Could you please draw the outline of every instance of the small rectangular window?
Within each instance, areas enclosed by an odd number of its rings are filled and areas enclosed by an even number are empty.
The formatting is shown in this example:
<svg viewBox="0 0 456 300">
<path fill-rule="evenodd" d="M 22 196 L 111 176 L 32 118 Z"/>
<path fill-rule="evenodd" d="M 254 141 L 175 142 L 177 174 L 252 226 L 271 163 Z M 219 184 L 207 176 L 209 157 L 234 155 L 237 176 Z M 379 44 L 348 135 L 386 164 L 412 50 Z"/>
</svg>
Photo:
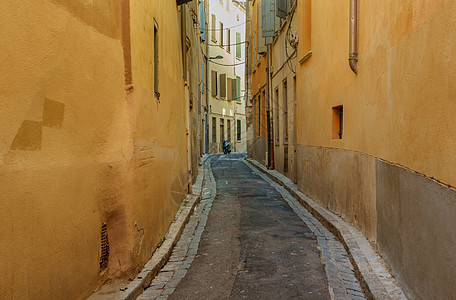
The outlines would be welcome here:
<svg viewBox="0 0 456 300">
<path fill-rule="evenodd" d="M 342 139 L 343 133 L 343 106 L 337 106 L 332 108 L 332 123 L 333 121 L 332 128 L 332 138 L 333 140 L 338 139 Z"/>
<path fill-rule="evenodd" d="M 216 33 L 217 35 L 216 26 L 216 16 L 213 14 L 211 14 L 211 40 L 215 43 L 217 42 L 217 38 Z"/>
<path fill-rule="evenodd" d="M 241 128 L 241 120 L 237 120 L 237 140 L 240 141 L 241 141 L 241 133 L 242 135 Z"/>
<path fill-rule="evenodd" d="M 231 52 L 231 44 L 230 29 L 227 29 L 227 35 L 226 48 L 227 52 Z"/>
<path fill-rule="evenodd" d="M 222 118 L 220 118 L 220 140 L 224 139 L 225 138 L 224 123 L 224 119 Z"/>
<path fill-rule="evenodd" d="M 228 119 L 227 122 L 227 138 L 230 142 L 231 140 L 231 120 Z"/>
<path fill-rule="evenodd" d="M 224 23 L 220 22 L 220 42 L 219 40 L 220 44 L 219 42 L 220 47 L 223 47 L 224 46 L 223 42 L 224 38 L 223 40 L 224 34 L 223 24 Z"/>
<path fill-rule="evenodd" d="M 216 97 L 218 93 L 217 88 L 217 72 L 213 70 L 211 72 L 211 93 L 213 97 Z"/>
<path fill-rule="evenodd" d="M 288 97 L 287 82 L 286 79 L 283 83 L 283 109 L 283 144 L 288 144 Z"/>
<path fill-rule="evenodd" d="M 226 98 L 226 74 L 220 74 L 220 97 L 225 98 Z"/>
<path fill-rule="evenodd" d="M 240 42 L 241 44 L 241 34 L 238 32 L 236 32 L 236 58 L 241 59 L 242 56 L 241 51 L 242 48 Z"/>
<path fill-rule="evenodd" d="M 215 143 L 217 142 L 216 137 L 216 117 L 213 117 L 212 120 L 212 142 Z"/>
<path fill-rule="evenodd" d="M 279 90 L 280 89 L 276 88 L 274 94 L 274 105 L 273 109 L 274 117 L 274 122 L 273 127 L 274 125 L 275 139 L 275 144 L 278 145 L 279 145 L 280 140 L 279 138 L 280 134 L 279 125 L 279 111 L 280 113 L 279 106 Z"/>
<path fill-rule="evenodd" d="M 236 76 L 236 100 L 239 102 L 241 102 L 241 78 L 238 76 Z"/>
<path fill-rule="evenodd" d="M 154 92 L 156 97 L 159 97 L 159 47 L 158 27 L 158 26 L 154 21 L 154 70 Z"/>
</svg>

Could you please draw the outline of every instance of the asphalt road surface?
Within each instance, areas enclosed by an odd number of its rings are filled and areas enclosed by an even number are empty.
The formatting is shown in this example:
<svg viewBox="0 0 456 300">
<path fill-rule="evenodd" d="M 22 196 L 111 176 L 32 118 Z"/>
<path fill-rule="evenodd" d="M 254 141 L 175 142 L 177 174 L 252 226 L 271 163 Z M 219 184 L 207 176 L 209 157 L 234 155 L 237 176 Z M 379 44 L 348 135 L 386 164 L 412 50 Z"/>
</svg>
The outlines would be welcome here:
<svg viewBox="0 0 456 300">
<path fill-rule="evenodd" d="M 316 238 L 306 225 L 283 200 L 280 194 L 267 182 L 253 172 L 242 160 L 243 156 L 238 154 L 216 155 L 210 161 L 216 184 L 216 193 L 199 246 L 198 251 L 186 275 L 168 298 L 173 299 L 330 299 L 327 278 L 324 265 L 321 261 Z"/>
</svg>

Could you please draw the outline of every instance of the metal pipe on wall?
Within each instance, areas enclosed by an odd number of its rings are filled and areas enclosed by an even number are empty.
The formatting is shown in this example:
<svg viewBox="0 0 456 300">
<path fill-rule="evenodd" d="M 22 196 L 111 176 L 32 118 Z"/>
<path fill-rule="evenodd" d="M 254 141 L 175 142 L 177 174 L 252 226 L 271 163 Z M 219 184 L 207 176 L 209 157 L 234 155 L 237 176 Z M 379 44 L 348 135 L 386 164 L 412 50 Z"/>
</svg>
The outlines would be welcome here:
<svg viewBox="0 0 456 300">
<path fill-rule="evenodd" d="M 356 74 L 358 73 L 358 47 L 359 43 L 358 38 L 358 0 L 350 0 L 350 19 L 349 50 L 349 64 L 352 71 Z"/>
</svg>

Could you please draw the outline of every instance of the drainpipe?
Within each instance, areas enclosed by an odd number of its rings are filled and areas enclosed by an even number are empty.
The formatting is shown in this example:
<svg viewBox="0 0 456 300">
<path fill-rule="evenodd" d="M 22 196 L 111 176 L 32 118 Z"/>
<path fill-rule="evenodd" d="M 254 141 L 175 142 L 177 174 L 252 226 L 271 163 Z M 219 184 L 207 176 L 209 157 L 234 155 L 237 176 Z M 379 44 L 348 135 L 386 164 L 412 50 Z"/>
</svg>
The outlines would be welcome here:
<svg viewBox="0 0 456 300">
<path fill-rule="evenodd" d="M 349 47 L 349 64 L 352 71 L 356 74 L 358 73 L 358 0 L 350 0 L 350 24 Z"/>
<path fill-rule="evenodd" d="M 267 116 L 267 130 L 268 146 L 269 150 L 268 151 L 269 155 L 268 156 L 268 169 L 275 169 L 274 160 L 274 149 L 273 136 L 272 109 L 272 105 L 270 89 L 271 84 L 270 73 L 270 58 L 271 46 L 267 45 L 267 53 L 266 57 L 267 63 L 266 71 L 267 75 L 266 94 Z"/>
</svg>

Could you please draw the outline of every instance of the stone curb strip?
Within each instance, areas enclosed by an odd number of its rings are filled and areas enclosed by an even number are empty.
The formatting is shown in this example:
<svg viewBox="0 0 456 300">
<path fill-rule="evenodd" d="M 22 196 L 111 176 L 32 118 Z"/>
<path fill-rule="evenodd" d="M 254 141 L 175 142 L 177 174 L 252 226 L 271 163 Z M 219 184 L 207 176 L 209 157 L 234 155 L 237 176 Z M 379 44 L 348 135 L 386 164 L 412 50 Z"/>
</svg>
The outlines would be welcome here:
<svg viewBox="0 0 456 300">
<path fill-rule="evenodd" d="M 349 256 L 357 277 L 368 299 L 408 299 L 394 278 L 388 271 L 388 268 L 381 258 L 372 247 L 362 233 L 355 229 L 340 218 L 306 196 L 298 190 L 296 185 L 288 178 L 274 170 L 269 170 L 264 166 L 252 159 L 246 158 L 246 161 L 264 173 L 287 190 L 316 218 L 341 241 Z"/>
<path fill-rule="evenodd" d="M 198 172 L 197 180 L 192 187 L 193 193 L 187 195 L 177 213 L 173 222 L 170 226 L 163 242 L 155 251 L 153 255 L 145 265 L 140 273 L 127 285 L 122 287 L 117 283 L 112 285 L 108 284 L 100 288 L 100 290 L 90 296 L 87 300 L 134 300 L 150 285 L 153 279 L 168 260 L 174 247 L 178 241 L 183 230 L 195 208 L 201 199 L 202 187 L 204 180 L 204 171 L 202 166 L 200 166 Z M 202 165 L 209 156 L 203 156 L 201 163 Z"/>
</svg>

